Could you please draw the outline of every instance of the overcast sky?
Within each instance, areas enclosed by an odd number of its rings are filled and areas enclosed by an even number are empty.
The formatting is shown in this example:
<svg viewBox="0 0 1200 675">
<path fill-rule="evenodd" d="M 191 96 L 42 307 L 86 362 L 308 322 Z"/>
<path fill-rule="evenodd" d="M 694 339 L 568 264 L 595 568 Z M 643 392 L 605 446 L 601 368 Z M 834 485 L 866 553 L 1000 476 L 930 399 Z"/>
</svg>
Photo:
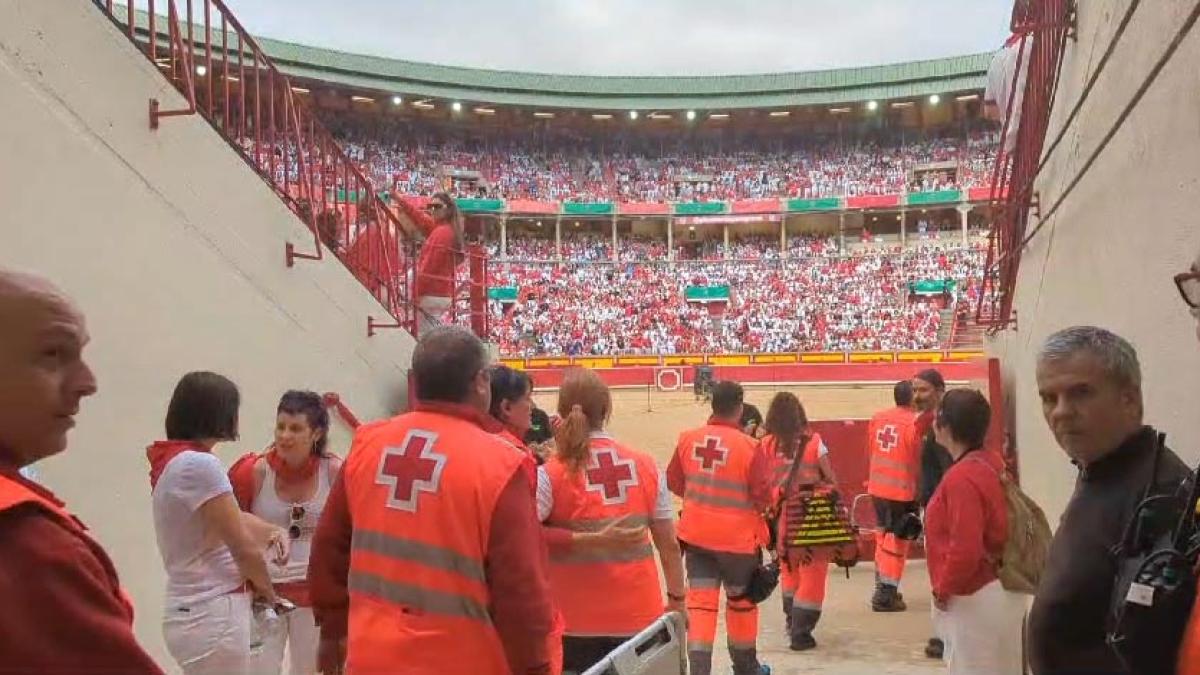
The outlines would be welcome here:
<svg viewBox="0 0 1200 675">
<path fill-rule="evenodd" d="M 771 72 L 866 65 L 949 56 L 997 49 L 1005 38 L 1013 0 L 622 0 L 225 0 L 232 10 L 253 34 L 346 51 L 443 64 L 530 71 L 591 74 L 715 74 Z"/>
</svg>

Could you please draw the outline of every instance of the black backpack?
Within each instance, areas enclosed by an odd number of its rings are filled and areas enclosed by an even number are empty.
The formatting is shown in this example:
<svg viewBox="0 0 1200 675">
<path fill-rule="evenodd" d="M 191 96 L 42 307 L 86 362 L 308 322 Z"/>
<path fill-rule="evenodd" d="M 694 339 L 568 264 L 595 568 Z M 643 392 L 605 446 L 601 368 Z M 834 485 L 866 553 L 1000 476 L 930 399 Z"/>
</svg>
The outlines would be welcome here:
<svg viewBox="0 0 1200 675">
<path fill-rule="evenodd" d="M 1165 434 L 1159 434 L 1149 482 L 1115 550 L 1118 571 L 1110 606 L 1107 642 L 1129 671 L 1141 675 L 1170 675 L 1175 672 L 1177 654 L 1196 598 L 1196 582 L 1194 570 L 1200 548 L 1196 513 L 1200 468 L 1191 476 L 1191 484 L 1183 500 L 1179 494 L 1154 494 L 1159 461 L 1165 446 Z"/>
</svg>

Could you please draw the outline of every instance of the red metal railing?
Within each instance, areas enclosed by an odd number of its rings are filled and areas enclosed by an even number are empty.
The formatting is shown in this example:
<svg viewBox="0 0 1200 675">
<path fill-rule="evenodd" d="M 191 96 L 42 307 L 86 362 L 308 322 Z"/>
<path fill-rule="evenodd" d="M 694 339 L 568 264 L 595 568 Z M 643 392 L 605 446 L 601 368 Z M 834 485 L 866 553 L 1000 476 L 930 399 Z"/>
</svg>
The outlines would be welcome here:
<svg viewBox="0 0 1200 675">
<path fill-rule="evenodd" d="M 188 108 L 163 111 L 156 100 L 150 102 L 150 126 L 155 129 L 163 117 L 198 113 L 208 121 L 304 222 L 314 236 L 310 252 L 301 252 L 293 242 L 285 243 L 285 258 L 289 268 L 298 259 L 321 260 L 327 247 L 393 316 L 396 326 L 412 330 L 415 317 L 409 282 L 413 250 L 397 218 L 353 160 L 348 157 L 303 101 L 309 92 L 292 84 L 277 68 L 221 0 L 146 0 L 147 12 L 135 11 L 133 1 L 94 0 L 97 6 L 118 25 L 188 101 Z M 163 18 L 155 13 L 166 6 L 166 27 L 158 25 Z"/>
<path fill-rule="evenodd" d="M 1002 143 L 1008 137 L 1014 102 L 1021 101 L 1019 124 L 1011 152 L 1005 152 L 1003 144 L 993 169 L 990 203 L 994 219 L 976 321 L 997 330 L 1012 323 L 1012 305 L 1023 241 L 1031 210 L 1037 208 L 1037 196 L 1034 189 L 1066 41 L 1072 30 L 1072 4 L 1070 0 L 1020 0 L 1015 4 L 1012 21 L 1012 32 L 1019 36 L 1016 74 L 1027 68 L 1023 94 L 1016 94 L 1022 78 L 1014 76 L 1007 110 L 1003 111 Z"/>
</svg>

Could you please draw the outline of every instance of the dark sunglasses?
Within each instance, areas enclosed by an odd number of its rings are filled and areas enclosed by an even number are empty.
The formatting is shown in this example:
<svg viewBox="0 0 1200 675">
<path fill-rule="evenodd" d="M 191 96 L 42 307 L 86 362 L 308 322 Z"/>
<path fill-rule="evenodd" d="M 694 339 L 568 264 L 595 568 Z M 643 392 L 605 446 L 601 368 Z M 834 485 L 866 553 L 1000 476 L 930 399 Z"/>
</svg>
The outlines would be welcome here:
<svg viewBox="0 0 1200 675">
<path fill-rule="evenodd" d="M 299 539 L 302 533 L 301 523 L 306 514 L 305 506 L 301 505 L 295 505 L 291 507 L 290 518 L 290 523 L 288 529 L 288 534 L 290 539 L 295 540 Z"/>
<path fill-rule="evenodd" d="M 1186 304 L 1193 309 L 1200 308 L 1200 272 L 1194 271 L 1190 271 L 1175 275 L 1174 281 L 1178 289 Z"/>
</svg>

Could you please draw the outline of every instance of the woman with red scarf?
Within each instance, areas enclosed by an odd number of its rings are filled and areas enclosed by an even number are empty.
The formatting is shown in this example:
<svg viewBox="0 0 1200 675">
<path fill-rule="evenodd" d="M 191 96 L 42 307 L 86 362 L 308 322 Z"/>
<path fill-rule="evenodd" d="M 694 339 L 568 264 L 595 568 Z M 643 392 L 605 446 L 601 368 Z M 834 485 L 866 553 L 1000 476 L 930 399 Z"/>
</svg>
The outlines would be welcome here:
<svg viewBox="0 0 1200 675">
<path fill-rule="evenodd" d="M 317 651 L 319 632 L 314 619 L 306 576 L 312 539 L 334 480 L 341 468 L 341 459 L 326 451 L 330 421 L 322 397 L 312 391 L 292 391 L 285 392 L 278 405 L 273 444 L 262 454 L 249 454 L 238 460 L 230 470 L 229 477 L 238 504 L 245 511 L 287 532 L 291 553 L 286 563 L 268 567 L 277 594 L 296 605 L 297 609 L 280 618 L 263 635 L 263 647 L 251 662 L 254 674 L 280 673 L 286 646 L 289 657 L 291 675 L 310 675 L 317 672 Z"/>
<path fill-rule="evenodd" d="M 431 197 L 422 208 L 402 198 L 395 200 L 400 211 L 426 238 L 421 248 L 417 259 L 413 295 L 416 299 L 418 314 L 418 335 L 422 334 L 440 323 L 440 318 L 453 306 L 456 270 L 464 248 L 463 223 L 455 201 L 448 193 L 440 192 Z"/>
<path fill-rule="evenodd" d="M 168 650 L 186 675 L 248 674 L 250 670 L 254 595 L 279 608 L 263 552 L 274 548 L 276 559 L 287 559 L 287 534 L 239 511 L 221 461 L 211 453 L 216 444 L 238 438 L 239 391 L 233 382 L 213 372 L 195 372 L 185 375 L 177 385 L 169 405 L 165 425 L 168 440 L 156 442 L 148 448 L 153 512 L 158 546 L 167 576 L 166 603 L 162 629 Z"/>
</svg>

